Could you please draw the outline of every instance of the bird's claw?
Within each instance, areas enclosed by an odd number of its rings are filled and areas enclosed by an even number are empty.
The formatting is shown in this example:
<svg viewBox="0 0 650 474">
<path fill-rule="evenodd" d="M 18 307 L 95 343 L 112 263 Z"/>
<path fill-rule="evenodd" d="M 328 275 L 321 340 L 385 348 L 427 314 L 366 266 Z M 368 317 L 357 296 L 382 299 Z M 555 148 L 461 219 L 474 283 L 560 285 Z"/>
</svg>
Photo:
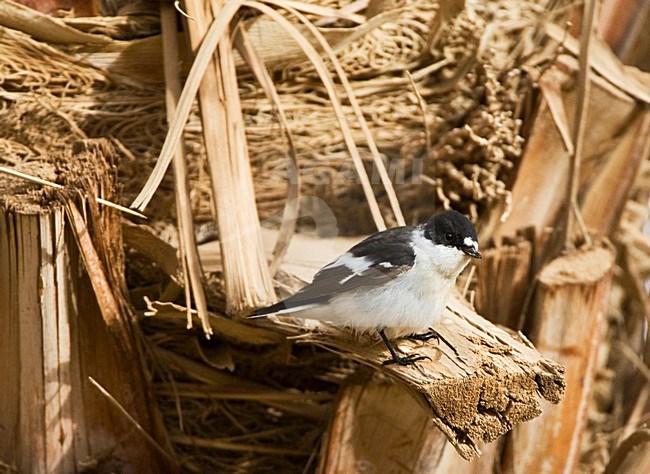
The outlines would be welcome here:
<svg viewBox="0 0 650 474">
<path fill-rule="evenodd" d="M 397 364 L 403 366 L 407 366 L 415 364 L 415 362 L 426 359 L 431 360 L 431 358 L 427 356 L 422 356 L 417 354 L 413 354 L 408 356 L 400 356 L 393 354 L 392 359 L 387 360 L 382 363 L 382 365 L 386 365 Z"/>
<path fill-rule="evenodd" d="M 430 340 L 433 339 L 440 339 L 440 335 L 434 330 L 433 329 L 429 329 L 429 331 L 425 333 L 416 334 L 412 334 L 408 336 L 407 335 L 407 339 L 425 342 Z"/>
</svg>

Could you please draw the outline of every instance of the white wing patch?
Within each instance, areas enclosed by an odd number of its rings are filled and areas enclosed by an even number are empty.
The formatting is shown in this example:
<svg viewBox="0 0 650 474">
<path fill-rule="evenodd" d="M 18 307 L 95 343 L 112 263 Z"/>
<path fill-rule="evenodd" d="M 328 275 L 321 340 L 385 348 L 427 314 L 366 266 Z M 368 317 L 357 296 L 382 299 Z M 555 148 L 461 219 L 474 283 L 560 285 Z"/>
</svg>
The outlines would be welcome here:
<svg viewBox="0 0 650 474">
<path fill-rule="evenodd" d="M 470 237 L 465 237 L 464 242 L 464 244 L 468 247 L 472 247 L 476 250 L 478 250 L 478 243 L 475 241 Z"/>
<path fill-rule="evenodd" d="M 323 270 L 334 268 L 343 265 L 349 269 L 354 273 L 360 273 L 366 270 L 371 267 L 372 263 L 367 257 L 355 257 L 349 252 L 347 252 L 339 257 L 339 258 L 332 263 L 324 267 Z"/>
<path fill-rule="evenodd" d="M 383 262 L 379 263 L 379 265 L 385 268 L 390 268 L 394 266 L 389 262 Z"/>
<path fill-rule="evenodd" d="M 353 273 L 339 281 L 339 284 L 343 284 L 358 274 L 354 273 Z"/>
</svg>

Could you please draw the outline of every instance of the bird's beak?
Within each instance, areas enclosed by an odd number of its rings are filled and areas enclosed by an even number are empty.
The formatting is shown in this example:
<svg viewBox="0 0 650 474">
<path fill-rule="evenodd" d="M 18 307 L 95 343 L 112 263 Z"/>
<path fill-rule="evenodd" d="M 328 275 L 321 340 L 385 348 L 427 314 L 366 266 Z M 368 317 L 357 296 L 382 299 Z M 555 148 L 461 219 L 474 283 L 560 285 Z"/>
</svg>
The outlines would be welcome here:
<svg viewBox="0 0 650 474">
<path fill-rule="evenodd" d="M 462 250 L 464 253 L 473 258 L 479 259 L 483 258 L 481 254 L 475 248 L 471 247 L 463 247 Z"/>
</svg>

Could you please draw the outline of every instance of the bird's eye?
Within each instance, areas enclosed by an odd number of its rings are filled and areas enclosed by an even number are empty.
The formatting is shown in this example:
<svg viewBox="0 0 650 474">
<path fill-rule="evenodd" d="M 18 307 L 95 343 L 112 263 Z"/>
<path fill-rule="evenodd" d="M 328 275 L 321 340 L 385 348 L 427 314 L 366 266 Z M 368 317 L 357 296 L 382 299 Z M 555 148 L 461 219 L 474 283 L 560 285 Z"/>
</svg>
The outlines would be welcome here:
<svg viewBox="0 0 650 474">
<path fill-rule="evenodd" d="M 452 241 L 454 237 L 452 233 L 446 233 L 445 236 L 445 238 L 447 242 L 451 242 Z"/>
</svg>

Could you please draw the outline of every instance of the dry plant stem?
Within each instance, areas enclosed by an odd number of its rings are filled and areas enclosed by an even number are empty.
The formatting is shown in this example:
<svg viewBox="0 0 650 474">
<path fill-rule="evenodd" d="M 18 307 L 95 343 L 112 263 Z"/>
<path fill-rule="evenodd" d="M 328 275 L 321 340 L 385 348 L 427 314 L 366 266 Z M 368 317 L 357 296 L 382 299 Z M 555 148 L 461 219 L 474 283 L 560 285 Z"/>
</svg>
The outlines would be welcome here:
<svg viewBox="0 0 650 474">
<path fill-rule="evenodd" d="M 564 211 L 563 226 L 563 249 L 567 250 L 574 248 L 574 241 L 576 234 L 576 225 L 578 218 L 576 214 L 580 211 L 578 203 L 578 197 L 581 161 L 584 152 L 585 136 L 585 127 L 587 119 L 587 107 L 589 100 L 591 66 L 589 61 L 590 57 L 590 46 L 593 30 L 596 6 L 596 0 L 584 0 L 580 40 L 580 46 L 578 80 L 578 94 L 572 138 L 573 144 L 573 153 L 571 157 L 571 162 L 568 185 L 568 201 Z"/>
<path fill-rule="evenodd" d="M 340 80 L 346 92 L 348 99 L 363 133 L 371 153 L 382 183 L 389 199 L 390 204 L 396 220 L 397 225 L 402 226 L 406 224 L 400 207 L 398 199 L 391 182 L 384 163 L 380 155 L 375 141 L 371 133 L 355 94 L 343 69 L 334 52 L 324 37 L 312 23 L 303 15 L 286 4 L 272 0 L 267 0 L 265 2 L 287 10 L 299 19 L 315 37 L 327 55 L 335 69 Z M 378 226 L 378 230 L 382 230 Z"/>
<path fill-rule="evenodd" d="M 616 349 L 635 367 L 646 380 L 646 384 L 650 385 L 650 370 L 639 356 L 625 343 L 620 342 L 616 345 Z"/>
<path fill-rule="evenodd" d="M 625 126 L 625 136 L 621 138 L 621 142 L 611 153 L 611 158 L 597 178 L 592 180 L 588 189 L 582 196 L 581 214 L 589 228 L 605 235 L 613 236 L 617 230 L 624 208 L 626 200 L 632 191 L 643 163 L 650 155 L 650 109 L 646 106 L 634 116 L 636 123 Z"/>
<path fill-rule="evenodd" d="M 650 472 L 650 430 L 644 428 L 636 431 L 623 441 L 613 454 L 611 459 L 605 471 L 605 474 L 635 474 L 645 472 Z"/>
<path fill-rule="evenodd" d="M 617 444 L 620 445 L 622 441 L 629 437 L 642 423 L 643 416 L 645 413 L 647 403 L 650 396 L 650 383 L 647 382 L 641 389 L 629 417 L 620 432 L 620 436 Z"/>
<path fill-rule="evenodd" d="M 330 18 L 343 19 L 359 24 L 363 23 L 367 20 L 365 16 L 349 12 L 343 9 L 338 9 L 320 6 L 316 4 L 312 4 L 293 0 L 285 0 L 285 4 L 296 10 L 321 16 Z"/>
<path fill-rule="evenodd" d="M 177 208 L 179 237 L 179 250 L 183 268 L 184 287 L 186 292 L 188 328 L 192 327 L 191 307 L 192 296 L 205 333 L 209 335 L 213 333 L 209 323 L 207 305 L 203 285 L 203 273 L 194 236 L 194 225 L 190 200 L 186 159 L 183 147 L 183 140 L 180 139 L 173 159 L 174 179 L 174 188 Z M 172 6 L 164 2 L 160 5 L 165 77 L 166 81 L 166 105 L 168 122 L 172 120 L 181 91 L 178 47 L 176 29 L 176 14 Z"/>
<path fill-rule="evenodd" d="M 106 44 L 112 41 L 109 37 L 99 34 L 94 34 L 86 33 L 65 24 L 59 19 L 40 12 L 16 2 L 9 1 L 0 3 L 0 24 L 18 30 L 24 31 L 39 40 L 60 44 Z"/>
<path fill-rule="evenodd" d="M 647 57 L 648 52 L 647 39 L 647 35 L 644 37 L 644 31 L 647 31 L 647 26 L 650 19 L 650 4 L 648 1 L 639 3 L 639 9 L 637 10 L 628 33 L 623 42 L 619 47 L 619 54 L 622 62 L 626 64 L 634 64 L 639 65 L 640 57 Z M 644 64 L 648 65 L 647 58 Z M 647 70 L 647 68 L 641 67 L 641 69 Z"/>
<path fill-rule="evenodd" d="M 261 244 L 260 230 L 256 207 L 246 140 L 230 39 L 228 35 L 222 35 L 217 46 L 218 54 L 208 68 L 199 90 L 203 127 L 214 206 L 213 211 L 217 220 L 223 260 L 227 307 L 229 312 L 237 314 L 250 308 L 270 304 L 275 298 L 269 271 Z M 187 13 L 197 18 L 198 22 L 188 22 L 188 28 L 194 49 L 206 41 L 207 22 L 211 21 L 214 12 L 215 23 L 230 13 L 231 1 L 223 6 L 216 2 L 212 4 L 212 12 L 196 0 L 186 2 Z"/>
<path fill-rule="evenodd" d="M 412 74 L 407 70 L 405 73 L 409 81 L 414 94 L 416 97 L 422 115 L 423 129 L 425 140 L 425 156 L 429 156 L 431 151 L 432 143 L 432 139 L 427 120 L 427 105 L 424 99 L 418 89 Z M 421 180 L 418 192 L 420 202 L 424 201 L 425 191 L 426 191 L 425 182 L 420 175 L 419 177 L 416 177 Z M 415 211 L 413 222 L 418 223 L 420 220 L 419 212 Z M 419 174 L 423 174 L 421 170 Z"/>
<path fill-rule="evenodd" d="M 3 341 L 2 345 L 3 375 L 2 389 L 4 401 L 0 410 L 1 422 L 4 428 L 0 434 L 0 445 L 2 449 L 2 458 L 15 465 L 20 472 L 45 472 L 60 463 L 69 466 L 73 465 L 73 461 L 63 456 L 63 450 L 70 451 L 71 437 L 58 449 L 47 452 L 45 447 L 53 444 L 49 439 L 53 430 L 62 429 L 62 417 L 70 413 L 61 414 L 61 418 L 51 417 L 51 409 L 66 400 L 51 399 L 43 408 L 43 391 L 46 381 L 50 388 L 69 383 L 69 374 L 64 372 L 58 381 L 50 375 L 45 379 L 44 369 L 58 365 L 58 361 L 50 359 L 57 353 L 49 354 L 44 353 L 42 331 L 47 327 L 45 314 L 41 314 L 38 297 L 38 284 L 40 280 L 44 283 L 43 301 L 46 308 L 53 303 L 50 288 L 56 287 L 51 274 L 51 262 L 41 261 L 40 248 L 53 247 L 41 241 L 40 230 L 45 230 L 52 224 L 43 224 L 38 214 L 32 215 L 12 214 L 3 206 L 0 210 L 0 256 L 4 263 L 0 272 L 0 293 L 3 303 L 0 307 L 0 323 L 2 327 Z M 43 235 L 42 240 L 51 240 L 51 235 Z M 50 220 L 50 216 L 43 216 L 42 221 Z M 53 345 L 58 345 L 55 338 Z M 66 362 L 66 354 L 62 354 Z M 44 420 L 43 414 L 49 418 Z"/>
<path fill-rule="evenodd" d="M 177 216 L 178 238 L 179 242 L 177 256 L 180 261 L 179 266 L 181 270 L 182 286 L 187 307 L 186 316 L 188 330 L 192 326 L 192 318 L 191 311 L 194 306 L 191 282 L 185 246 L 185 234 L 183 226 L 183 217 L 180 203 L 183 198 L 179 196 L 178 178 L 176 161 L 180 159 L 185 161 L 182 137 L 173 158 L 174 174 L 174 188 Z M 169 12 L 167 4 L 161 4 L 160 11 L 161 36 L 163 55 L 163 65 L 166 87 L 166 112 L 168 124 L 170 122 L 173 112 L 170 107 L 175 107 L 181 92 L 180 80 L 177 79 L 177 93 L 173 94 L 169 82 L 172 70 L 170 63 L 173 58 L 179 61 L 176 41 L 170 41 L 170 30 L 173 21 L 175 26 L 176 15 Z M 175 10 L 184 15 L 177 0 L 174 4 Z M 179 424 L 182 430 L 183 421 L 181 412 L 179 415 Z M 193 219 L 190 212 L 190 217 L 193 225 Z"/>
<path fill-rule="evenodd" d="M 590 67 L 607 81 L 615 87 L 635 98 L 637 100 L 646 104 L 650 104 L 650 93 L 647 86 L 643 80 L 638 80 L 634 75 L 626 74 L 625 66 L 615 57 L 610 48 L 600 45 L 598 49 L 598 54 L 594 55 L 591 59 Z M 544 24 L 546 34 L 553 39 L 561 44 L 563 48 L 577 56 L 580 50 L 580 45 L 578 41 L 570 35 L 566 35 L 564 29 L 551 23 Z"/>
<path fill-rule="evenodd" d="M 613 238 L 629 194 L 648 151 L 650 123 L 650 114 L 636 96 L 640 91 L 625 83 L 631 77 L 622 71 L 610 72 L 607 81 L 597 67 L 608 53 L 595 41 L 591 67 L 599 74 L 592 74 L 583 158 L 583 175 L 580 181 L 581 214 L 588 228 L 596 234 Z M 559 117 L 575 115 L 575 107 L 571 97 L 576 92 L 568 92 L 566 87 L 579 69 L 577 60 L 569 56 L 560 56 L 557 64 L 544 76 L 561 83 L 562 96 L 553 102 L 554 113 L 546 100 L 540 105 L 512 191 L 513 203 L 511 216 L 498 230 L 494 237 L 512 235 L 522 227 L 535 226 L 537 232 L 536 255 L 554 254 L 546 251 L 542 230 L 548 227 L 557 228 L 566 212 L 567 179 L 571 161 L 560 128 L 570 128 L 568 122 L 558 121 Z M 545 96 L 553 94 L 553 89 L 546 88 Z M 615 88 L 612 84 L 620 84 L 624 89 Z M 566 108 L 566 113 L 558 113 L 562 108 Z"/>
<path fill-rule="evenodd" d="M 621 245 L 621 266 L 624 271 L 624 275 L 627 280 L 627 290 L 632 293 L 634 299 L 636 299 L 639 305 L 646 323 L 650 325 L 650 302 L 647 297 L 647 293 L 645 288 L 643 276 L 639 269 L 638 262 L 631 256 L 630 251 L 627 245 Z"/>
<path fill-rule="evenodd" d="M 283 396 L 284 392 L 250 380 L 218 370 L 183 355 L 158 347 L 154 347 L 154 353 L 170 370 L 184 378 L 206 384 L 210 393 L 223 394 L 223 399 L 231 393 L 237 396 L 246 392 L 258 395 L 257 400 L 269 406 L 291 413 L 297 414 L 315 420 L 325 420 L 329 415 L 329 407 L 313 403 L 311 399 L 292 396 Z"/>
<path fill-rule="evenodd" d="M 356 0 L 352 2 L 341 7 L 339 11 L 347 13 L 355 13 L 359 11 L 363 10 L 367 8 L 369 4 L 369 0 Z M 325 17 L 315 22 L 315 26 L 320 27 L 324 27 L 328 26 L 333 23 L 338 19 L 335 17 Z"/>
<path fill-rule="evenodd" d="M 561 88 L 561 81 L 559 81 L 554 69 L 550 68 L 540 79 L 538 85 L 548 106 L 550 114 L 560 134 L 565 145 L 566 149 L 570 156 L 574 156 L 575 152 L 570 129 L 564 106 Z"/>
<path fill-rule="evenodd" d="M 329 393 L 322 394 L 298 392 L 274 392 L 270 393 L 258 392 L 231 392 L 225 393 L 206 390 L 204 385 L 185 383 L 186 384 L 177 383 L 173 386 L 161 385 L 156 386 L 156 393 L 169 396 L 179 396 L 197 399 L 228 400 L 296 401 L 318 401 L 323 400 L 328 401 L 335 397 Z"/>
<path fill-rule="evenodd" d="M 419 91 L 416 83 L 410 71 L 405 71 L 405 75 L 406 74 L 414 94 L 418 102 L 422 116 L 423 126 L 423 130 L 425 138 L 425 142 L 427 155 L 432 146 L 432 140 L 430 131 L 428 126 L 427 115 L 427 105 L 425 101 Z"/>
<path fill-rule="evenodd" d="M 178 285 L 182 287 L 183 268 L 176 248 L 156 235 L 150 226 L 134 224 L 126 220 L 122 220 L 122 239 L 127 246 L 141 254 L 146 259 L 155 264 Z"/>
<path fill-rule="evenodd" d="M 432 19 L 428 36 L 426 39 L 427 45 L 427 50 L 429 50 L 438 43 L 440 36 L 444 30 L 444 26 L 464 9 L 465 5 L 465 0 L 447 0 L 440 2 L 438 11 Z"/>
<path fill-rule="evenodd" d="M 190 16 L 181 8 L 180 4 L 180 0 L 175 0 L 173 4 L 175 10 L 179 12 L 182 16 L 191 21 L 196 21 L 196 19 L 195 18 Z"/>
<path fill-rule="evenodd" d="M 484 258 L 477 265 L 477 280 L 476 307 L 478 312 L 493 323 L 503 325 L 513 329 L 519 329 L 519 321 L 532 281 L 533 253 L 534 237 L 529 240 L 519 237 L 493 248 L 487 249 L 483 252 Z"/>
<path fill-rule="evenodd" d="M 213 190 L 226 195 L 218 216 L 221 246 L 223 251 L 227 295 L 227 309 L 235 313 L 273 303 L 275 296 L 271 276 L 262 244 L 260 224 L 257 211 L 247 142 L 230 35 L 225 35 L 218 44 L 218 70 L 222 75 L 222 80 L 219 84 L 225 100 L 228 136 L 230 148 L 231 175 L 234 180 L 234 193 L 221 188 L 227 177 L 219 178 L 219 189 L 213 183 Z M 239 225 L 238 229 L 226 232 L 231 226 L 234 214 L 229 206 L 236 195 L 238 203 L 235 223 Z M 216 18 L 224 5 L 223 0 L 211 0 L 212 13 Z M 237 284 L 237 291 L 230 288 L 233 282 Z M 227 276 L 232 271 L 238 278 Z M 231 255 L 236 252 L 236 259 Z"/>
<path fill-rule="evenodd" d="M 94 292 L 97 296 L 101 312 L 107 327 L 121 335 L 122 348 L 129 352 L 134 351 L 130 341 L 125 335 L 125 322 L 121 316 L 119 304 L 111 287 L 106 270 L 98 253 L 92 241 L 90 233 L 85 221 L 84 217 L 74 202 L 66 200 L 66 214 L 77 242 L 85 267 L 88 272 Z M 115 330 L 119 327 L 120 331 Z"/>
<path fill-rule="evenodd" d="M 145 439 L 161 454 L 169 461 L 173 464 L 176 464 L 176 460 L 167 452 L 149 434 L 128 412 L 107 390 L 92 377 L 89 376 L 88 379 L 100 392 L 104 396 L 109 400 L 111 404 L 119 410 Z"/>
<path fill-rule="evenodd" d="M 63 251 L 64 241 L 64 221 L 60 206 L 51 213 L 51 218 L 40 219 L 40 232 L 45 238 L 41 238 L 41 254 L 44 261 L 50 260 L 53 265 L 43 265 L 42 278 L 41 302 L 43 310 L 43 330 L 45 334 L 58 334 L 58 339 L 43 337 L 43 370 L 45 374 L 44 401 L 45 399 L 45 422 L 49 433 L 47 433 L 46 459 L 57 461 L 53 464 L 60 463 L 64 470 L 73 467 L 70 458 L 65 452 L 71 448 L 72 440 L 61 441 L 61 433 L 71 433 L 73 428 L 72 408 L 66 405 L 63 387 L 71 382 L 71 369 L 63 364 L 71 358 L 70 336 L 65 326 L 68 321 L 69 313 L 61 300 L 68 291 L 68 283 L 64 274 L 66 263 Z M 61 285 L 52 284 L 57 282 Z M 48 239 L 52 235 L 52 240 Z"/>
<path fill-rule="evenodd" d="M 234 43 L 243 58 L 251 69 L 267 96 L 274 103 L 279 118 L 287 137 L 291 161 L 289 171 L 286 200 L 277 241 L 273 251 L 273 259 L 270 266 L 270 275 L 275 275 L 287 251 L 296 227 L 299 210 L 300 188 L 300 175 L 298 169 L 298 159 L 291 129 L 278 94 L 270 74 L 244 30 L 238 27 L 235 33 Z"/>
<path fill-rule="evenodd" d="M 309 456 L 311 452 L 292 449 L 277 448 L 269 446 L 260 446 L 252 444 L 235 443 L 214 439 L 207 439 L 198 437 L 183 435 L 172 435 L 171 440 L 176 443 L 227 451 L 238 451 L 262 454 L 269 454 L 281 456 Z"/>
</svg>

